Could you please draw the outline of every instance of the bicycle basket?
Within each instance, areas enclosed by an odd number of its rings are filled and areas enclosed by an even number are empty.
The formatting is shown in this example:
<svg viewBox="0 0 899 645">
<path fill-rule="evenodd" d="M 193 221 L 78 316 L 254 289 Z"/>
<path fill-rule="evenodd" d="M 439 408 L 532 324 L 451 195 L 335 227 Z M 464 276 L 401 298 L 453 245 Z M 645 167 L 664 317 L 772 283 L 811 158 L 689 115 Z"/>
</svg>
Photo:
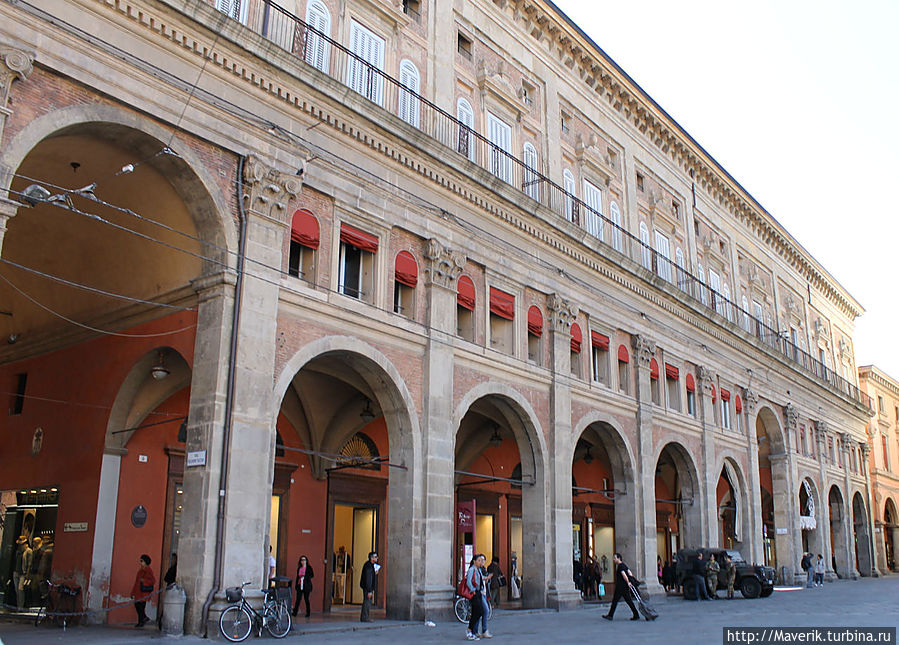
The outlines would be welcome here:
<svg viewBox="0 0 899 645">
<path fill-rule="evenodd" d="M 242 587 L 233 587 L 231 588 L 227 588 L 225 592 L 227 601 L 233 603 L 239 602 L 242 598 Z"/>
</svg>

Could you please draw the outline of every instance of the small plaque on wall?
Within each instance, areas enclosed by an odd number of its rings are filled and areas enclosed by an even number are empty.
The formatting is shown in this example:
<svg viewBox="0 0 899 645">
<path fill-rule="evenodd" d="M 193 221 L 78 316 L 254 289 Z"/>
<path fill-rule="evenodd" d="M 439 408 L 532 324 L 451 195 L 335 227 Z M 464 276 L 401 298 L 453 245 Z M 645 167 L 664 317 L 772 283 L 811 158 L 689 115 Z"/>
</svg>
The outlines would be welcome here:
<svg viewBox="0 0 899 645">
<path fill-rule="evenodd" d="M 134 527 L 139 528 L 143 527 L 146 523 L 148 515 L 147 509 L 142 505 L 137 505 L 133 510 L 131 516 L 131 520 Z"/>
<path fill-rule="evenodd" d="M 88 522 L 66 522 L 64 525 L 64 532 L 86 532 L 88 529 Z"/>
<path fill-rule="evenodd" d="M 206 450 L 199 450 L 197 451 L 188 451 L 186 457 L 186 467 L 206 466 Z"/>
</svg>

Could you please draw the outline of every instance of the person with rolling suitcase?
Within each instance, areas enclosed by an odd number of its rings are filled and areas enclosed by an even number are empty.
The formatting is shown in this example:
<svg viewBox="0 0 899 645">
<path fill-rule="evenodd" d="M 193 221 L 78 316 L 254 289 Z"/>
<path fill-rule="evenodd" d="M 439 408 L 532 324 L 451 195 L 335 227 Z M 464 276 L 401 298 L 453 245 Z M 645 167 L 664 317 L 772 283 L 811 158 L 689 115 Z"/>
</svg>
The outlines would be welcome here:
<svg viewBox="0 0 899 645">
<path fill-rule="evenodd" d="M 637 586 L 629 582 L 629 591 L 634 599 L 640 612 L 647 621 L 655 620 L 659 614 L 650 604 L 648 600 L 643 598 L 638 589 Z"/>
<path fill-rule="evenodd" d="M 603 619 L 613 620 L 615 610 L 619 601 L 623 599 L 631 609 L 633 614 L 631 620 L 640 620 L 640 616 L 634 605 L 633 599 L 632 586 L 630 581 L 633 576 L 619 553 L 615 553 L 613 559 L 616 569 L 613 599 L 608 614 L 603 615 Z"/>
</svg>

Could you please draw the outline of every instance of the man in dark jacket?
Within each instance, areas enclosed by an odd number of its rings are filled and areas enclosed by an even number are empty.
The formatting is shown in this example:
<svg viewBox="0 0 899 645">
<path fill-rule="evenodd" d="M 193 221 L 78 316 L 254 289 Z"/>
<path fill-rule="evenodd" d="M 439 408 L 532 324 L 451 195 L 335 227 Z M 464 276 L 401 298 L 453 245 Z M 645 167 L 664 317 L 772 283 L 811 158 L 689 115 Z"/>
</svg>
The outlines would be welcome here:
<svg viewBox="0 0 899 645">
<path fill-rule="evenodd" d="M 369 612 L 377 589 L 377 574 L 380 567 L 377 563 L 379 555 L 375 552 L 370 552 L 367 561 L 363 566 L 360 579 L 360 586 L 363 591 L 363 599 L 360 622 L 373 622 L 369 616 Z"/>
<path fill-rule="evenodd" d="M 697 559 L 693 561 L 692 576 L 697 595 L 697 600 L 710 600 L 706 588 L 706 563 L 701 552 L 697 552 Z"/>
<path fill-rule="evenodd" d="M 614 553 L 613 560 L 616 568 L 613 600 L 608 613 L 602 617 L 608 620 L 612 620 L 616 608 L 619 600 L 623 599 L 630 608 L 633 614 L 631 620 L 640 620 L 640 616 L 635 607 L 632 600 L 629 586 L 631 577 L 629 569 L 622 559 L 620 553 Z"/>
</svg>

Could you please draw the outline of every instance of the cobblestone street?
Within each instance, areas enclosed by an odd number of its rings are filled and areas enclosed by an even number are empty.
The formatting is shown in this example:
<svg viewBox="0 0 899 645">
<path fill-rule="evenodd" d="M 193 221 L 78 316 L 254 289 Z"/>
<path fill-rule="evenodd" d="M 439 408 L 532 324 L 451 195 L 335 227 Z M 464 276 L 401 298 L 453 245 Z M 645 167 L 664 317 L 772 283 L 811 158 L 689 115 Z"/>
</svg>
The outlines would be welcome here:
<svg viewBox="0 0 899 645">
<path fill-rule="evenodd" d="M 608 605 L 591 606 L 581 610 L 561 613 L 547 611 L 531 612 L 500 610 L 490 624 L 494 637 L 491 643 L 557 643 L 594 642 L 597 638 L 607 642 L 670 645 L 674 643 L 723 643 L 723 627 L 856 626 L 899 627 L 899 575 L 886 578 L 831 583 L 820 589 L 779 589 L 768 599 L 746 600 L 739 597 L 733 601 L 689 602 L 676 597 L 655 601 L 661 617 L 655 622 L 630 622 L 627 606 L 619 606 L 613 623 L 600 620 Z M 316 643 L 425 644 L 464 640 L 465 627 L 457 622 L 440 622 L 434 628 L 421 624 L 381 620 L 368 626 L 354 622 L 301 622 L 284 643 L 309 641 L 313 637 Z M 175 639 L 163 637 L 158 632 L 116 628 L 72 628 L 64 633 L 57 628 L 0 622 L 0 637 L 5 645 L 23 645 L 51 643 L 114 645 L 160 642 L 201 643 L 201 639 L 194 637 Z"/>
</svg>

